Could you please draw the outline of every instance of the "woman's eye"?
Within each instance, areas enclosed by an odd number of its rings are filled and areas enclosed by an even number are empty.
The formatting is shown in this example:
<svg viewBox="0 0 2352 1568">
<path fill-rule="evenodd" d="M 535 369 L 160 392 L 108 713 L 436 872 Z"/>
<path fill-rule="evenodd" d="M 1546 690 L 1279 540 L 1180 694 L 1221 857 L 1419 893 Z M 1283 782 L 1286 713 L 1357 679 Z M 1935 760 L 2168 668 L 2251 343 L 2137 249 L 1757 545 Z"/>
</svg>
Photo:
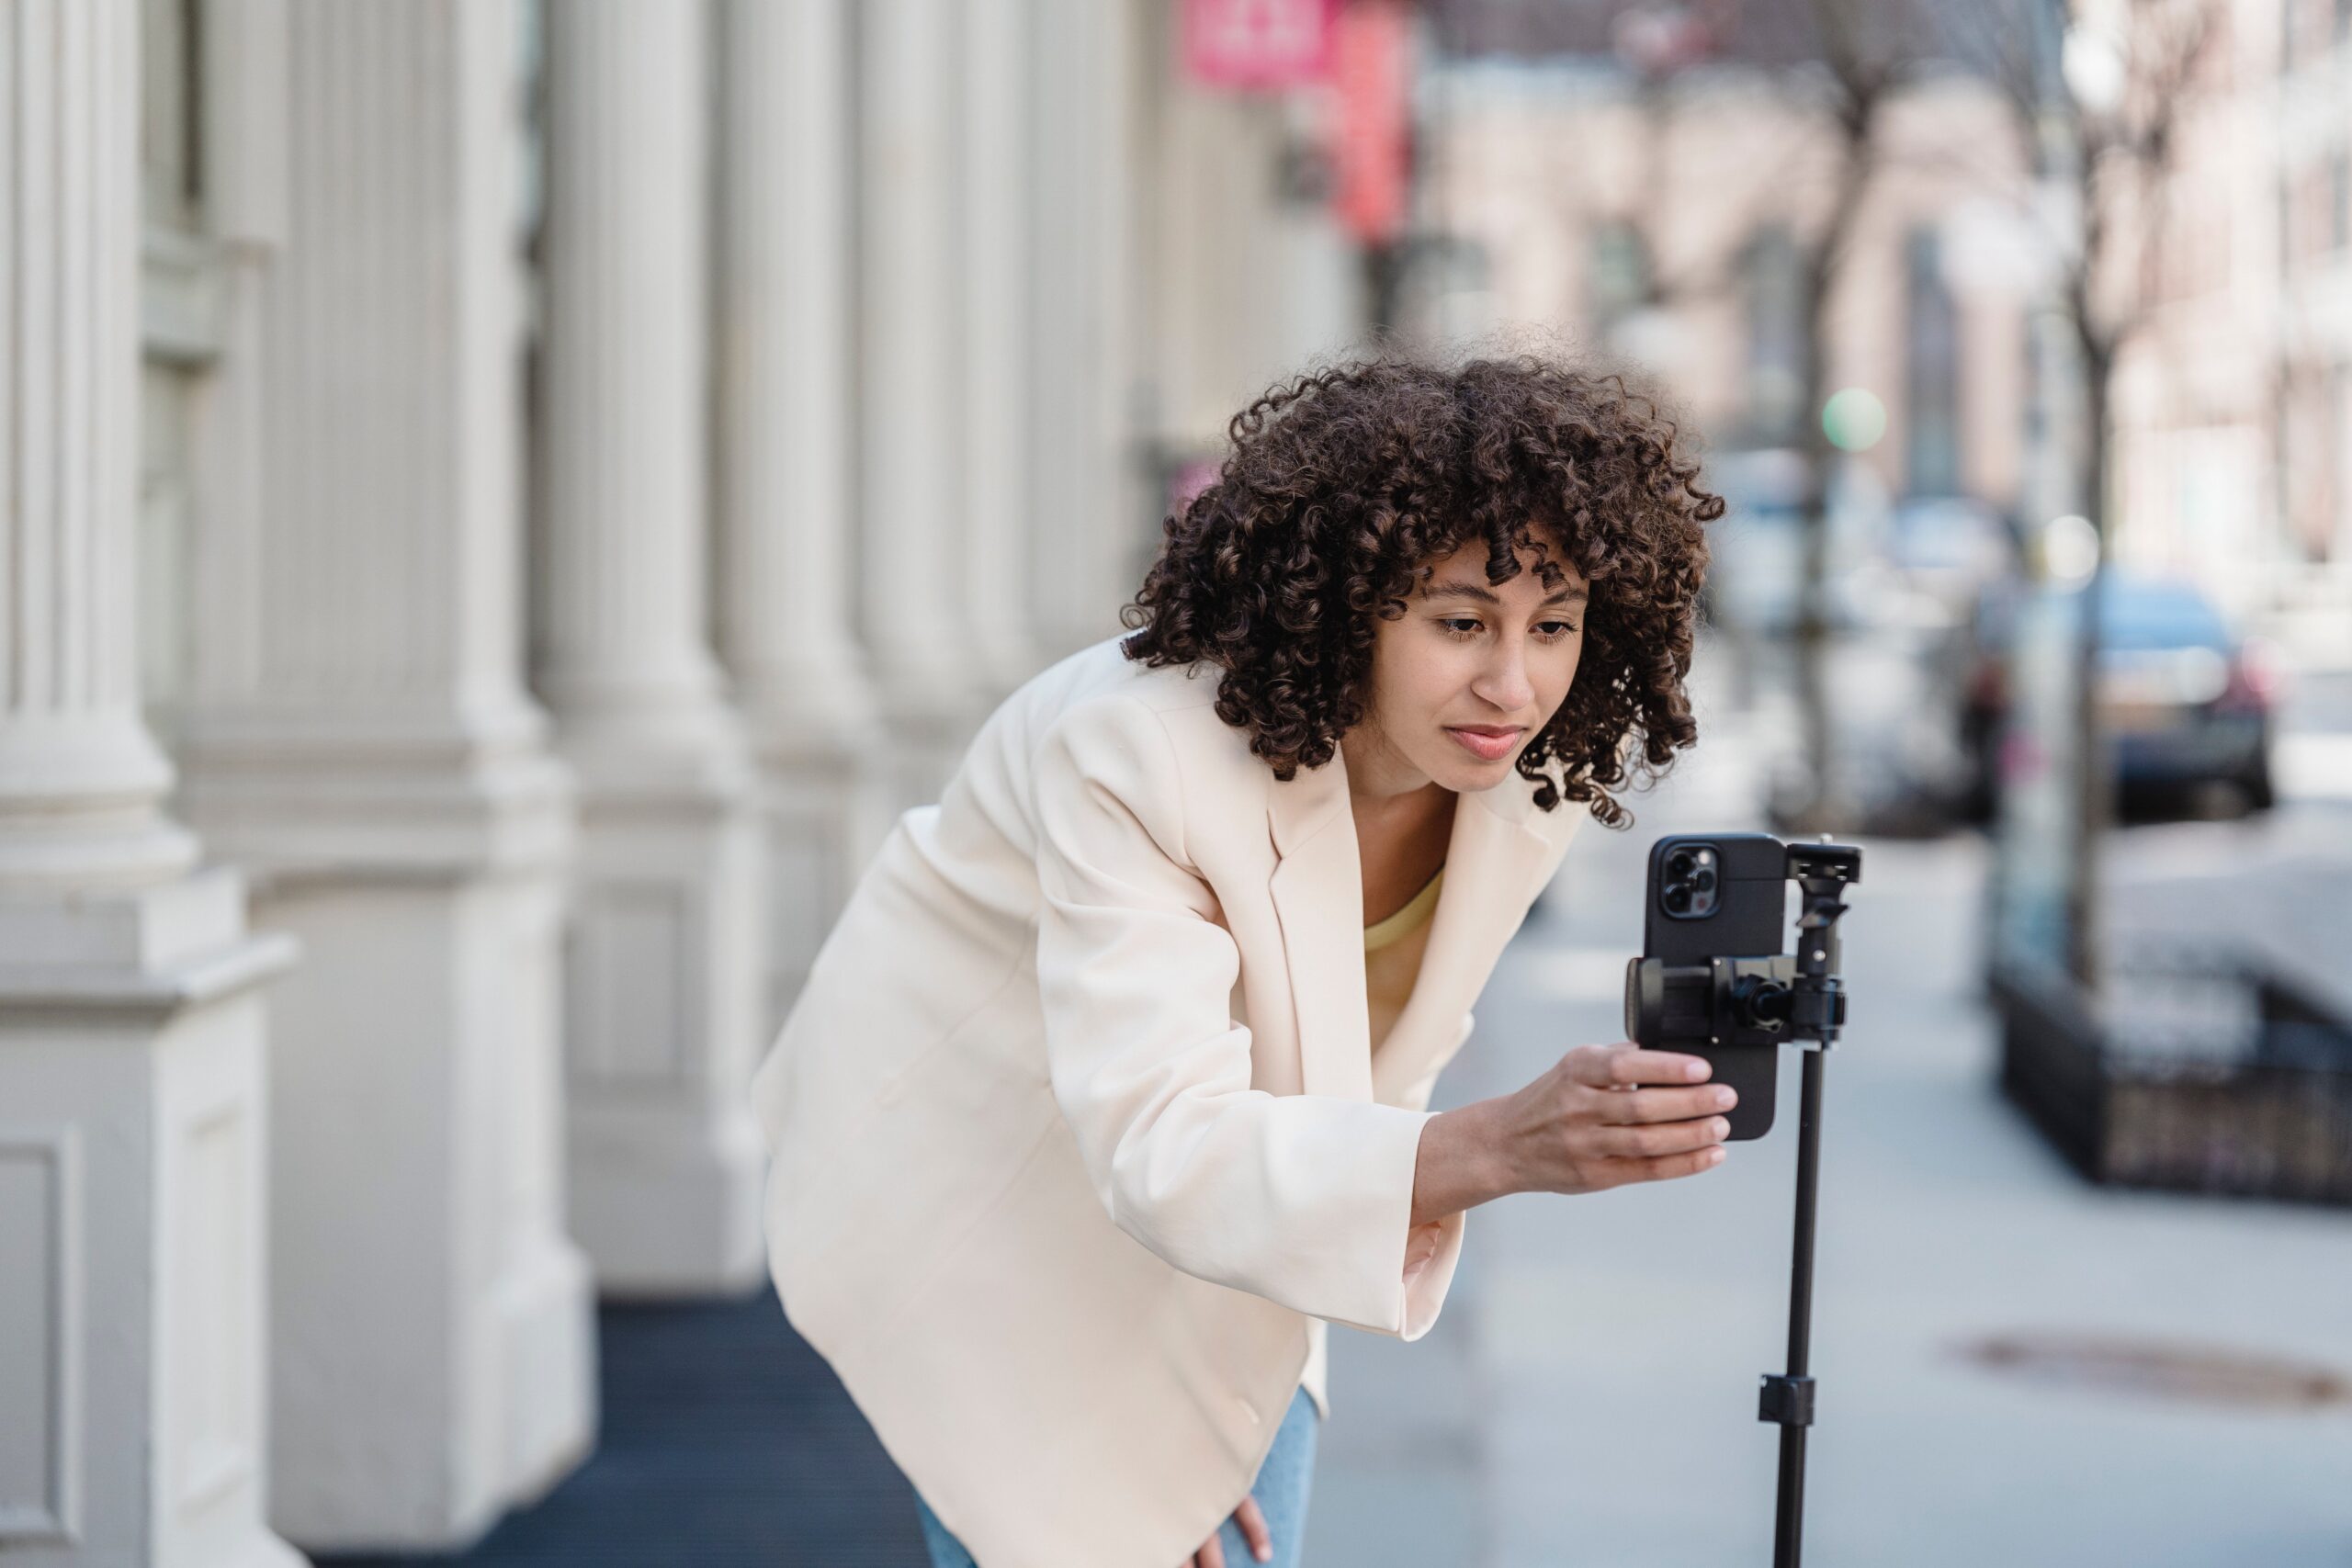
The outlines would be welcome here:
<svg viewBox="0 0 2352 1568">
<path fill-rule="evenodd" d="M 1474 618 L 1453 617 L 1441 619 L 1438 623 L 1447 635 L 1457 639 L 1464 639 L 1476 635 L 1484 629 L 1481 622 Z M 1577 632 L 1576 625 L 1571 622 L 1554 620 L 1538 624 L 1536 628 L 1545 641 L 1556 642 Z"/>
</svg>

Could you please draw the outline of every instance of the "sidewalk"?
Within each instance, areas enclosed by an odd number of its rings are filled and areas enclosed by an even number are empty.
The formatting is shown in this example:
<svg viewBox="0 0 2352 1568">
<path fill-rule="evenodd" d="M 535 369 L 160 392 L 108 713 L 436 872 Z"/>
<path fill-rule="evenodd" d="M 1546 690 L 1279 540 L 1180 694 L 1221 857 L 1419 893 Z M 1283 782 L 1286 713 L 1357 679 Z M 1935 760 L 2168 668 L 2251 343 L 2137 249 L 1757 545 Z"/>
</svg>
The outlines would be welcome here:
<svg viewBox="0 0 2352 1568">
<path fill-rule="evenodd" d="M 1972 1364 L 1962 1349 L 1996 1333 L 2078 1332 L 2298 1358 L 2352 1374 L 2352 1217 L 2339 1212 L 2107 1192 L 2079 1181 L 1995 1092 L 1991 1023 L 1975 1000 L 1981 840 L 1871 845 L 1846 926 L 1851 1032 L 1827 1065 L 1814 1365 L 1822 1388 L 1811 1453 L 1806 1562 L 1823 1568 L 2318 1567 L 2352 1562 L 2352 1411 L 2237 1408 L 2030 1382 Z M 1455 1290 L 1436 1329 L 1414 1345 L 1338 1332 L 1306 1557 L 1321 1564 L 1708 1568 L 1770 1562 L 1777 1438 L 1754 1415 L 1758 1375 L 1783 1364 L 1797 1063 L 1785 1055 L 1776 1131 L 1706 1177 L 1577 1199 L 1521 1194 L 1475 1213 Z M 1479 1004 L 1476 1034 L 1437 1090 L 1440 1108 L 1517 1089 L 1577 1043 L 1620 1039 L 1622 964 L 1638 948 L 1643 857 L 1658 832 L 1757 825 L 1755 749 L 1730 721 L 1702 712 L 1709 738 L 1623 836 L 1588 828 Z M 2138 899 L 2160 886 L 2175 906 L 2211 895 L 2137 866 L 2136 842 L 2117 881 Z M 2248 834 L 2309 838 L 2285 824 Z"/>
</svg>

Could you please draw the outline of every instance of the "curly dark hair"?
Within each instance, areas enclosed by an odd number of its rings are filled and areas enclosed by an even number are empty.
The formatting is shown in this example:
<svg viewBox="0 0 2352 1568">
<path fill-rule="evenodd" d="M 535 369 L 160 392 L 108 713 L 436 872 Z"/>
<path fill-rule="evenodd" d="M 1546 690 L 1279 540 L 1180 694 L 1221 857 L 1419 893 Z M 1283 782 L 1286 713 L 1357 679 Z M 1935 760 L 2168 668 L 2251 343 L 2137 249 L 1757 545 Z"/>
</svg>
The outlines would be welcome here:
<svg viewBox="0 0 2352 1568">
<path fill-rule="evenodd" d="M 1216 710 L 1283 780 L 1326 762 L 1369 708 L 1375 615 L 1394 621 L 1438 559 L 1474 540 L 1486 541 L 1490 584 L 1517 576 L 1521 548 L 1533 551 L 1546 589 L 1564 581 L 1554 551 L 1590 582 L 1580 662 L 1567 697 L 1516 760 L 1543 809 L 1577 800 L 1610 828 L 1631 822 L 1616 794 L 1662 774 L 1697 735 L 1685 689 L 1708 550 L 1701 525 L 1723 515 L 1724 500 L 1704 489 L 1674 421 L 1623 379 L 1524 354 L 1448 365 L 1386 355 L 1303 374 L 1272 388 L 1229 422 L 1232 447 L 1215 481 L 1166 518 L 1160 553 L 1121 617 L 1126 657 L 1155 666 L 1210 661 L 1222 668 Z"/>
</svg>

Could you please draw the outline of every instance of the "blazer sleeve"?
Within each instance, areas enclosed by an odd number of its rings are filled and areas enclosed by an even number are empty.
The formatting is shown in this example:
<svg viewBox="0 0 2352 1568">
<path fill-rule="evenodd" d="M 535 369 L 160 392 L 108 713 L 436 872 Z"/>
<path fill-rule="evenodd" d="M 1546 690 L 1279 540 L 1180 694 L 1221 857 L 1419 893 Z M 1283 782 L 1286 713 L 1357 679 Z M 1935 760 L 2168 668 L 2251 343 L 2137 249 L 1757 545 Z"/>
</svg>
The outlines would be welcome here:
<svg viewBox="0 0 2352 1568">
<path fill-rule="evenodd" d="M 1459 1263 L 1467 1213 L 1457 1211 L 1415 1227 L 1408 1247 L 1406 1272 L 1409 1322 L 1424 1312 L 1428 1321 L 1433 1321 Z M 1466 1011 L 1452 1044 L 1428 1071 L 1400 1091 L 1396 1103 L 1416 1112 L 1426 1111 L 1442 1071 L 1461 1048 L 1475 1024 L 1475 1015 Z"/>
<path fill-rule="evenodd" d="M 1041 738 L 1035 766 L 1040 902 L 1037 967 L 1052 1092 L 1072 1131 L 1098 1199 L 1119 1227 L 1175 1268 L 1335 1323 L 1412 1340 L 1429 1330 L 1443 1301 L 1459 1246 L 1458 1215 L 1439 1258 L 1408 1232 L 1419 1141 L 1430 1111 L 1333 1097 L 1272 1094 L 1251 1088 L 1250 1032 L 1227 1011 L 1241 957 L 1185 847 L 1185 797 L 1177 751 L 1157 713 L 1122 694 L 1075 707 Z"/>
</svg>

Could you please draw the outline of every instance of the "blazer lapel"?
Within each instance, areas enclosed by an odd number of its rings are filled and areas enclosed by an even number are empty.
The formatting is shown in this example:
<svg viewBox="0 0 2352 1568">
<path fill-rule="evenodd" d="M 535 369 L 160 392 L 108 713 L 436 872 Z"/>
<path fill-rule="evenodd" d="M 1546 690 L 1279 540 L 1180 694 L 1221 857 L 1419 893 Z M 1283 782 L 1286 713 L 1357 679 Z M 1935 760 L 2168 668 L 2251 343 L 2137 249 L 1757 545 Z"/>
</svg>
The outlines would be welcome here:
<svg viewBox="0 0 2352 1568">
<path fill-rule="evenodd" d="M 1374 1094 L 1363 949 L 1362 870 L 1342 755 L 1330 763 L 1269 784 L 1268 814 L 1278 861 L 1268 886 L 1282 931 L 1295 1010 L 1303 1092 L 1368 1100 Z M 1378 1079 L 1383 1089 L 1412 1082 L 1439 1050 L 1452 1043 L 1452 1031 L 1483 986 L 1561 839 L 1533 826 L 1531 785 L 1514 775 L 1491 790 L 1465 794 L 1458 803 L 1449 841 L 1445 875 L 1416 987 L 1380 1051 Z"/>
<path fill-rule="evenodd" d="M 1295 1018 L 1303 1093 L 1366 1100 L 1371 1096 L 1365 974 L 1362 947 L 1362 873 L 1343 760 L 1336 751 L 1332 761 L 1317 769 L 1300 769 L 1288 783 L 1271 781 L 1268 807 L 1270 828 L 1279 860 L 1268 884 L 1282 931 Z"/>
</svg>

